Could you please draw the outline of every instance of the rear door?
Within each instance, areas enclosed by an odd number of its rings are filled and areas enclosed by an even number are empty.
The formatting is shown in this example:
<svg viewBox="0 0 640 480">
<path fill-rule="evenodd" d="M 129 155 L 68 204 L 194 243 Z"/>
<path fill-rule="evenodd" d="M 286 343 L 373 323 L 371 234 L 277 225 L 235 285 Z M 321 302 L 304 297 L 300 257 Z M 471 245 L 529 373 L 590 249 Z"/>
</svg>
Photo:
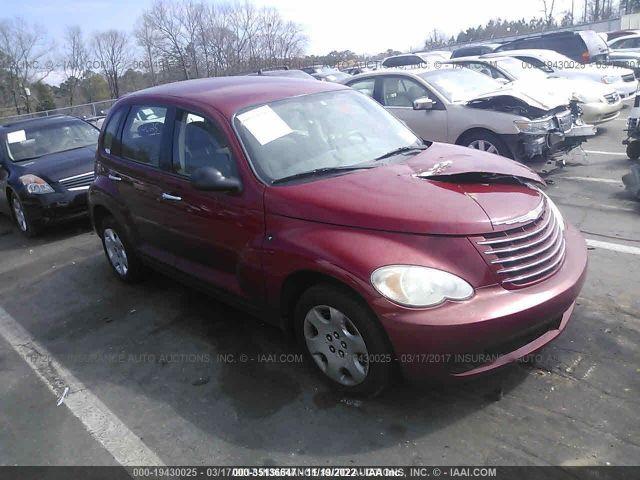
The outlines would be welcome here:
<svg viewBox="0 0 640 480">
<path fill-rule="evenodd" d="M 137 246 L 140 252 L 146 255 L 169 265 L 174 263 L 175 257 L 171 249 L 171 234 L 167 220 L 169 213 L 166 205 L 172 202 L 163 198 L 166 190 L 165 177 L 160 165 L 167 162 L 171 143 L 169 127 L 173 109 L 164 105 L 132 105 L 129 110 L 120 134 L 120 146 L 118 154 L 113 157 L 109 165 L 109 177 L 117 186 L 120 198 L 126 207 L 136 233 Z"/>
<path fill-rule="evenodd" d="M 428 141 L 448 142 L 447 112 L 443 103 L 425 86 L 414 79 L 407 76 L 397 75 L 383 75 L 378 77 L 378 82 L 376 94 L 384 107 L 401 120 L 419 136 Z M 432 99 L 435 103 L 432 110 L 413 110 L 413 104 L 414 100 L 425 97 Z"/>
</svg>

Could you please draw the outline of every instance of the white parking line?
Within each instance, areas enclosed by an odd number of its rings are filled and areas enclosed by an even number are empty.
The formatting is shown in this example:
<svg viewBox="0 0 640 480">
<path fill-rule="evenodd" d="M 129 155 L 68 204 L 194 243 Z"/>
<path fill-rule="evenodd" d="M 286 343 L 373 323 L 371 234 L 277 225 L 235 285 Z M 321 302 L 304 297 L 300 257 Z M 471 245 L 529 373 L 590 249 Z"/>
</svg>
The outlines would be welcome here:
<svg viewBox="0 0 640 480">
<path fill-rule="evenodd" d="M 68 370 L 63 366 L 12 317 L 0 306 L 0 334 L 24 360 L 53 393 L 52 403 L 61 396 L 67 386 L 69 391 L 63 403 L 82 423 L 90 435 L 95 439 L 123 466 L 140 466 L 165 465 L 158 456 L 152 451 L 97 397 Z"/>
<path fill-rule="evenodd" d="M 590 239 L 586 239 L 587 245 L 592 247 L 605 249 L 618 252 L 631 254 L 640 255 L 640 248 L 636 247 L 630 246 L 614 243 L 606 242 Z"/>
<path fill-rule="evenodd" d="M 590 150 L 584 150 L 585 153 L 592 154 L 609 155 L 622 156 L 626 156 L 626 153 L 622 152 L 610 152 L 606 151 Z"/>
<path fill-rule="evenodd" d="M 570 176 L 559 176 L 556 178 L 563 179 L 594 182 L 605 183 L 624 185 L 620 180 L 603 178 L 593 177 Z"/>
</svg>

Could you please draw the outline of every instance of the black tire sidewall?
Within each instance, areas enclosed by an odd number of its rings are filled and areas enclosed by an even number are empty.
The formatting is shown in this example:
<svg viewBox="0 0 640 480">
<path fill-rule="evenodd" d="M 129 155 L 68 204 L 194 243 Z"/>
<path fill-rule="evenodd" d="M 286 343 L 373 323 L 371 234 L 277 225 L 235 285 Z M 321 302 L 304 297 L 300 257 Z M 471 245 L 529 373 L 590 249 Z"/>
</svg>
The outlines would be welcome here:
<svg viewBox="0 0 640 480">
<path fill-rule="evenodd" d="M 637 160 L 640 156 L 640 141 L 633 141 L 628 144 L 626 149 L 626 153 L 629 159 L 632 160 Z"/>
<path fill-rule="evenodd" d="M 346 289 L 329 284 L 319 284 L 309 288 L 300 298 L 294 310 L 294 327 L 297 340 L 302 349 L 307 360 L 320 375 L 334 388 L 343 392 L 355 395 L 373 396 L 379 394 L 390 382 L 392 378 L 394 357 L 389 341 L 383 328 L 375 316 L 361 299 Z M 304 320 L 308 311 L 318 305 L 325 305 L 333 307 L 345 314 L 356 327 L 364 339 L 369 355 L 369 370 L 366 378 L 362 383 L 352 386 L 345 386 L 329 378 L 318 366 L 308 350 L 304 336 Z"/>
</svg>

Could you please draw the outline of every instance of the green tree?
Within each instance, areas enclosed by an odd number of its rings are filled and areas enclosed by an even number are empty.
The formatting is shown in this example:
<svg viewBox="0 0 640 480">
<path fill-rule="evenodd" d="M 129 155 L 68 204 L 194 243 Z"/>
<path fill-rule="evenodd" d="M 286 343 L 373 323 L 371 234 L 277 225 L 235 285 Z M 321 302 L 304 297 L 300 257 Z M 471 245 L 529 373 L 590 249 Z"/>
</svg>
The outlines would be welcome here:
<svg viewBox="0 0 640 480">
<path fill-rule="evenodd" d="M 36 97 L 36 110 L 39 111 L 51 110 L 56 108 L 55 104 L 52 90 L 50 86 L 42 82 L 37 82 L 31 86 L 31 88 Z"/>
</svg>

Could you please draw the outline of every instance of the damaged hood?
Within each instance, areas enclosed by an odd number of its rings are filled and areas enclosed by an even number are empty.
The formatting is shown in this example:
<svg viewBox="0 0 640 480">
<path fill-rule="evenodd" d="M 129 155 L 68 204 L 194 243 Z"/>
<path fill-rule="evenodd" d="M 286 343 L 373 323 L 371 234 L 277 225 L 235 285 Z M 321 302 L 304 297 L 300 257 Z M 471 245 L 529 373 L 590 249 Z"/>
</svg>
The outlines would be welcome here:
<svg viewBox="0 0 640 480">
<path fill-rule="evenodd" d="M 301 183 L 270 187 L 265 193 L 265 205 L 267 213 L 323 223 L 359 228 L 419 234 L 470 235 L 483 234 L 506 228 L 506 221 L 525 215 L 539 206 L 542 199 L 540 192 L 525 183 L 544 184 L 539 176 L 528 167 L 496 155 L 453 145 L 434 143 L 426 151 L 373 168 Z"/>
<path fill-rule="evenodd" d="M 533 93 L 524 91 L 528 90 L 526 85 L 514 82 L 498 90 L 486 93 L 467 100 L 468 105 L 474 106 L 474 104 L 485 103 L 489 104 L 491 100 L 495 99 L 503 103 L 507 102 L 510 98 L 515 105 L 525 104 L 537 110 L 542 111 L 556 110 L 560 107 L 568 107 L 569 100 L 563 92 L 551 91 L 543 89 L 536 89 Z"/>
</svg>

